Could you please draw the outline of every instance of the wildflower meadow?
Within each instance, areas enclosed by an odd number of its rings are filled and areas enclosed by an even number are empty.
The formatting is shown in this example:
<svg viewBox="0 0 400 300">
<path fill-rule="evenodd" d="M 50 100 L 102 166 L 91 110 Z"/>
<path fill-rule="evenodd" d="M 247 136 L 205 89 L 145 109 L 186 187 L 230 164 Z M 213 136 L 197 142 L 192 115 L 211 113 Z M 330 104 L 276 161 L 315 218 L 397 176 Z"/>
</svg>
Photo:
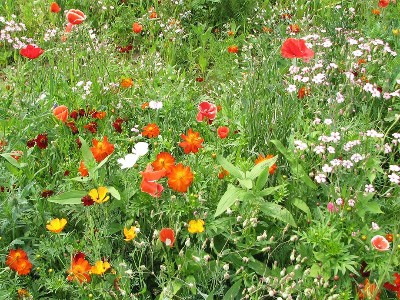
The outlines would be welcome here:
<svg viewBox="0 0 400 300">
<path fill-rule="evenodd" d="M 92 0 L 2 0 L 0 7 L 0 299 L 256 299 L 369 300 L 400 299 L 400 4 L 393 0 Z"/>
</svg>

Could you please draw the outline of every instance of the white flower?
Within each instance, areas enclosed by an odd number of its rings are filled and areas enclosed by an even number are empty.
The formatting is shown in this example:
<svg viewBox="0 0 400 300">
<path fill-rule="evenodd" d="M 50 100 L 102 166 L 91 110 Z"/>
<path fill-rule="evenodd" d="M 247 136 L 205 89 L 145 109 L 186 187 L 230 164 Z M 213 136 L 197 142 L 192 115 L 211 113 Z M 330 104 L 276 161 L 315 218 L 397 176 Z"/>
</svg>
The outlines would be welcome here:
<svg viewBox="0 0 400 300">
<path fill-rule="evenodd" d="M 373 222 L 372 223 L 372 230 L 376 231 L 380 229 L 380 228 L 377 223 Z"/>
<path fill-rule="evenodd" d="M 322 171 L 326 173 L 328 173 L 332 172 L 332 167 L 327 164 L 326 164 L 322 167 Z"/>
<path fill-rule="evenodd" d="M 159 101 L 150 101 L 149 104 L 149 108 L 156 110 L 161 109 L 163 107 L 163 103 Z"/>
<path fill-rule="evenodd" d="M 375 190 L 372 184 L 366 184 L 365 187 L 365 192 L 367 193 L 371 193 L 375 192 Z"/>
<path fill-rule="evenodd" d="M 315 181 L 316 179 L 317 183 L 321 183 L 326 182 L 326 176 L 327 175 L 320 173 L 315 176 Z"/>
<path fill-rule="evenodd" d="M 388 176 L 388 177 L 390 181 L 391 182 L 395 184 L 399 184 L 400 180 L 400 178 L 397 174 L 393 173 L 389 175 Z"/>
<path fill-rule="evenodd" d="M 296 86 L 294 85 L 289 85 L 287 89 L 286 90 L 290 93 L 297 91 L 296 90 Z"/>
<path fill-rule="evenodd" d="M 120 164 L 121 164 L 121 169 L 132 168 L 136 163 L 139 158 L 140 157 L 148 153 L 148 143 L 144 142 L 138 142 L 134 147 L 132 150 L 132 153 L 127 154 L 124 158 L 121 158 L 116 161 Z"/>
<path fill-rule="evenodd" d="M 133 153 L 139 156 L 142 156 L 148 153 L 148 148 L 149 144 L 145 142 L 137 142 L 139 143 L 135 144 L 134 148 L 132 149 L 132 153 Z"/>
<path fill-rule="evenodd" d="M 330 125 L 334 122 L 330 119 L 325 119 L 324 122 L 324 124 L 329 125 Z"/>
<path fill-rule="evenodd" d="M 389 170 L 395 172 L 399 172 L 400 171 L 400 167 L 397 165 L 390 165 L 389 168 Z"/>
</svg>

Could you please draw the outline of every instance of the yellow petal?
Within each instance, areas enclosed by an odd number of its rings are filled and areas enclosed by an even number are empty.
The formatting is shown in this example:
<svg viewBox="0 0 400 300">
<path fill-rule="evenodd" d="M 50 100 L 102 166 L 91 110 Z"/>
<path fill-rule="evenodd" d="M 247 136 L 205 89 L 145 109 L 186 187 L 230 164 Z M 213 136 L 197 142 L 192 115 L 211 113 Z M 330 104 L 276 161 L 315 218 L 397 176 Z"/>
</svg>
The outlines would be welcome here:
<svg viewBox="0 0 400 300">
<path fill-rule="evenodd" d="M 97 202 L 99 194 L 98 196 L 98 192 L 97 189 L 93 189 L 91 190 L 90 190 L 88 194 L 92 199 L 93 201 Z"/>
</svg>

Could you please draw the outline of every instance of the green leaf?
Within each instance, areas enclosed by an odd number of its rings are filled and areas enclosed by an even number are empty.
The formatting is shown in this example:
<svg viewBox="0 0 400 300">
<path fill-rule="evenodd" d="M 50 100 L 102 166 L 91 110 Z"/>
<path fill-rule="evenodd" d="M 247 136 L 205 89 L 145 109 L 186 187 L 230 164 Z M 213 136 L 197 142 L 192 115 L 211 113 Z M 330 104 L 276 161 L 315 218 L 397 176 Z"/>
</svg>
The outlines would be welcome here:
<svg viewBox="0 0 400 300">
<path fill-rule="evenodd" d="M 262 212 L 266 215 L 280 220 L 293 226 L 293 227 L 297 227 L 297 226 L 292 215 L 287 209 L 280 205 L 273 203 L 267 202 L 265 202 L 259 205 Z"/>
<path fill-rule="evenodd" d="M 277 191 L 284 187 L 284 185 L 278 185 L 280 186 L 270 187 L 265 189 L 257 193 L 257 195 L 262 197 L 272 194 Z"/>
<path fill-rule="evenodd" d="M 121 200 L 121 197 L 119 192 L 114 187 L 110 186 L 109 186 L 107 187 L 106 187 L 108 191 L 111 195 L 112 196 L 118 200 Z"/>
<path fill-rule="evenodd" d="M 239 169 L 232 164 L 223 157 L 218 155 L 216 159 L 219 164 L 227 171 L 233 176 L 238 179 L 244 179 L 244 172 Z"/>
<path fill-rule="evenodd" d="M 374 214 L 384 213 L 381 211 L 380 206 L 376 201 L 368 201 L 372 199 L 375 194 L 376 193 L 371 193 L 365 194 L 360 192 L 357 197 L 356 208 L 356 212 L 364 222 L 365 216 L 367 212 Z"/>
<path fill-rule="evenodd" d="M 253 185 L 253 183 L 251 179 L 246 178 L 244 179 L 238 179 L 239 182 L 242 187 L 247 189 L 250 190 L 252 189 Z"/>
<path fill-rule="evenodd" d="M 10 153 L 2 153 L 0 156 L 7 160 L 9 163 L 19 169 L 24 167 L 27 166 L 27 163 L 19 163 L 16 159 L 11 156 L 14 154 Z"/>
<path fill-rule="evenodd" d="M 225 295 L 224 294 L 223 300 L 232 300 L 236 298 L 239 294 L 242 283 L 242 282 L 243 281 L 239 280 L 229 289 Z"/>
<path fill-rule="evenodd" d="M 275 145 L 279 152 L 283 154 L 287 161 L 292 162 L 294 161 L 292 156 L 291 156 L 289 152 L 283 145 L 279 140 L 271 140 L 271 142 Z"/>
<path fill-rule="evenodd" d="M 311 219 L 311 212 L 308 206 L 304 201 L 297 198 L 295 198 L 292 202 L 292 204 L 307 214 L 307 217 L 310 221 Z"/>
<path fill-rule="evenodd" d="M 247 192 L 239 188 L 237 188 L 231 184 L 229 184 L 227 189 L 226 191 L 219 202 L 217 206 L 216 213 L 215 211 L 214 217 L 216 217 L 220 215 L 226 211 L 234 202 L 242 197 L 242 196 Z"/>
<path fill-rule="evenodd" d="M 48 198 L 48 201 L 51 202 L 61 204 L 81 204 L 81 198 L 88 194 L 87 193 L 86 191 L 72 190 L 74 191 L 70 191 Z"/>
<path fill-rule="evenodd" d="M 196 283 L 195 277 L 193 275 L 189 275 L 188 278 L 187 276 L 185 281 L 189 286 L 189 284 L 193 284 L 193 287 L 189 288 L 192 294 L 195 295 L 197 294 Z"/>
<path fill-rule="evenodd" d="M 257 178 L 265 169 L 269 170 L 269 169 L 276 161 L 278 157 L 279 156 L 275 156 L 267 160 L 265 160 L 254 166 L 251 171 L 247 174 L 246 173 L 246 178 L 249 178 L 253 180 Z"/>
<path fill-rule="evenodd" d="M 79 137 L 81 144 L 82 144 L 81 149 L 82 154 L 84 163 L 87 168 L 88 168 L 90 174 L 90 169 L 91 169 L 95 168 L 96 164 L 96 162 L 90 149 L 86 141 L 81 137 Z"/>
<path fill-rule="evenodd" d="M 268 179 L 269 175 L 269 168 L 265 168 L 258 177 L 256 181 L 255 189 L 256 191 L 260 191 L 265 185 Z"/>
</svg>

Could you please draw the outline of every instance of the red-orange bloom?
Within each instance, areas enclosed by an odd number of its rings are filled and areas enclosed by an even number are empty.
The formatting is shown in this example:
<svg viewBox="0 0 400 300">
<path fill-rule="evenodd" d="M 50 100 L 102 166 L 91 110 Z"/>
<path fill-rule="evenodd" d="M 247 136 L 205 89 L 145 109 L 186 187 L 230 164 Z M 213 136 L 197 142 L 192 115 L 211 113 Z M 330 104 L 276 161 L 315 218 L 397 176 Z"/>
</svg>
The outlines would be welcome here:
<svg viewBox="0 0 400 300">
<path fill-rule="evenodd" d="M 59 120 L 63 122 L 66 122 L 69 113 L 68 112 L 68 108 L 64 105 L 60 105 L 53 109 L 53 115 Z"/>
<path fill-rule="evenodd" d="M 30 59 L 35 59 L 42 55 L 45 52 L 41 48 L 35 45 L 29 44 L 28 45 L 21 49 L 20 48 L 20 53 L 21 55 Z"/>
<path fill-rule="evenodd" d="M 192 172 L 191 171 L 189 166 L 186 167 L 182 165 L 184 164 L 179 163 L 178 165 L 172 167 L 171 171 L 168 175 L 168 185 L 174 190 L 178 192 L 187 192 L 188 188 L 191 184 L 193 180 L 194 177 Z"/>
<path fill-rule="evenodd" d="M 92 118 L 98 119 L 100 120 L 104 118 L 105 118 L 107 113 L 104 111 L 96 111 L 94 112 L 93 112 L 91 116 L 92 116 Z"/>
<path fill-rule="evenodd" d="M 67 12 L 66 17 L 69 23 L 73 25 L 77 25 L 83 22 L 86 18 L 85 14 L 81 11 L 76 9 L 71 9 Z"/>
<path fill-rule="evenodd" d="M 93 156 L 97 162 L 101 162 L 104 159 L 109 155 L 113 153 L 114 149 L 114 145 L 109 143 L 107 139 L 107 136 L 104 136 L 103 141 L 101 142 L 95 139 L 92 140 L 93 145 L 90 149 L 93 155 Z"/>
<path fill-rule="evenodd" d="M 172 168 L 175 164 L 175 159 L 170 153 L 166 152 L 160 152 L 157 156 L 155 161 L 152 164 L 153 167 L 155 171 L 164 170 L 166 171 L 166 174 L 169 174 Z"/>
<path fill-rule="evenodd" d="M 228 136 L 229 132 L 229 128 L 225 126 L 222 126 L 218 128 L 217 131 L 218 136 L 222 139 L 224 139 Z"/>
<path fill-rule="evenodd" d="M 6 261 L 6 265 L 10 267 L 10 269 L 16 271 L 18 275 L 28 275 L 32 267 L 32 265 L 29 260 L 27 254 L 24 250 L 20 249 L 10 249 L 10 251 L 7 257 Z"/>
<path fill-rule="evenodd" d="M 359 300 L 367 300 L 371 299 L 372 296 L 377 288 L 376 284 L 374 283 L 371 284 L 368 279 L 365 279 L 364 286 L 363 288 L 358 290 L 358 294 Z M 375 298 L 375 300 L 380 300 L 380 293 L 378 293 Z"/>
<path fill-rule="evenodd" d="M 36 145 L 41 149 L 46 149 L 48 145 L 48 140 L 47 133 L 43 133 L 45 134 L 40 134 L 37 136 L 35 142 L 36 140 Z"/>
<path fill-rule="evenodd" d="M 238 46 L 236 45 L 230 45 L 232 46 L 228 46 L 228 49 L 227 47 L 229 53 L 233 53 L 237 54 L 239 50 Z"/>
<path fill-rule="evenodd" d="M 84 128 L 88 130 L 89 131 L 94 134 L 95 133 L 97 132 L 97 126 L 98 126 L 96 122 L 91 122 L 89 123 L 85 125 L 84 124 Z"/>
<path fill-rule="evenodd" d="M 143 27 L 142 25 L 136 22 L 135 23 L 134 22 L 132 26 L 132 30 L 134 33 L 138 33 L 137 34 L 141 32 Z"/>
<path fill-rule="evenodd" d="M 298 92 L 298 96 L 297 94 L 298 99 L 302 99 L 306 96 L 307 96 L 311 94 L 311 90 L 308 88 L 304 86 L 300 88 Z"/>
<path fill-rule="evenodd" d="M 89 273 L 91 269 L 91 265 L 89 263 L 85 258 L 85 254 L 81 253 L 83 252 L 77 252 L 79 253 L 75 254 L 71 262 L 71 268 L 67 271 L 69 275 L 68 275 L 67 279 L 70 281 L 78 280 L 80 283 L 85 282 L 90 282 L 91 279 Z"/>
<path fill-rule="evenodd" d="M 298 24 L 291 24 L 289 27 L 290 31 L 294 33 L 298 33 L 300 32 L 300 28 Z"/>
<path fill-rule="evenodd" d="M 55 2 L 52 2 L 50 6 L 50 11 L 54 13 L 57 13 L 61 11 L 61 9 L 59 5 Z"/>
<path fill-rule="evenodd" d="M 195 132 L 190 128 L 188 131 L 187 135 L 181 134 L 181 138 L 185 141 L 179 143 L 179 146 L 181 146 L 186 154 L 189 154 L 190 152 L 197 153 L 199 149 L 203 147 L 202 143 L 205 139 L 201 138 L 199 132 Z"/>
<path fill-rule="evenodd" d="M 140 172 L 143 178 L 141 184 L 141 191 L 147 193 L 152 196 L 155 197 L 160 197 L 163 190 L 163 186 L 160 184 L 156 182 L 156 181 L 160 179 L 166 175 L 166 173 L 165 169 L 155 171 L 151 165 L 149 164 L 143 172 Z"/>
<path fill-rule="evenodd" d="M 147 138 L 157 137 L 159 135 L 160 131 L 159 127 L 154 123 L 153 123 L 146 125 L 143 129 L 142 136 L 149 137 Z"/>
<path fill-rule="evenodd" d="M 84 163 L 82 160 L 80 163 L 80 166 L 78 170 L 79 170 L 81 176 L 84 177 L 88 176 L 89 174 L 88 170 L 84 164 Z"/>
<path fill-rule="evenodd" d="M 378 4 L 379 7 L 384 8 L 388 6 L 390 2 L 390 0 L 380 0 Z"/>
<path fill-rule="evenodd" d="M 259 154 L 259 155 L 255 161 L 255 166 L 263 161 L 270 159 L 274 157 L 274 155 L 270 154 L 266 155 L 265 157 L 261 154 Z M 276 169 L 277 169 L 277 165 L 275 164 L 273 164 L 269 169 L 269 173 L 270 175 L 274 174 Z"/>
<path fill-rule="evenodd" d="M 372 9 L 372 14 L 377 15 L 379 16 L 380 14 L 380 10 L 378 9 Z"/>
<path fill-rule="evenodd" d="M 172 248 L 175 241 L 175 237 L 173 229 L 169 228 L 163 228 L 160 232 L 160 238 L 161 242 L 162 242 L 166 244 L 166 246 L 170 246 Z"/>
<path fill-rule="evenodd" d="M 393 292 L 396 292 L 397 298 L 398 299 L 400 299 L 400 274 L 396 272 L 393 276 L 395 277 L 393 284 L 389 282 L 384 283 L 384 288 Z"/>
<path fill-rule="evenodd" d="M 383 251 L 387 251 L 390 249 L 390 245 L 386 238 L 380 235 L 375 235 L 371 240 L 371 245 L 377 250 L 381 252 Z"/>
<path fill-rule="evenodd" d="M 288 38 L 283 44 L 281 49 L 281 53 L 282 57 L 287 58 L 300 58 L 306 61 L 314 57 L 314 51 L 313 51 L 306 46 L 305 41 L 306 40 L 300 39 Z"/>
</svg>

